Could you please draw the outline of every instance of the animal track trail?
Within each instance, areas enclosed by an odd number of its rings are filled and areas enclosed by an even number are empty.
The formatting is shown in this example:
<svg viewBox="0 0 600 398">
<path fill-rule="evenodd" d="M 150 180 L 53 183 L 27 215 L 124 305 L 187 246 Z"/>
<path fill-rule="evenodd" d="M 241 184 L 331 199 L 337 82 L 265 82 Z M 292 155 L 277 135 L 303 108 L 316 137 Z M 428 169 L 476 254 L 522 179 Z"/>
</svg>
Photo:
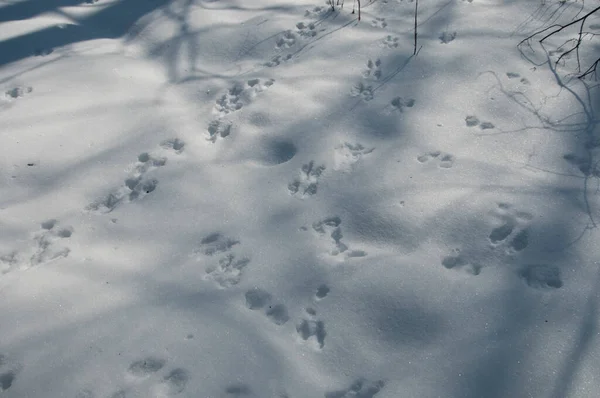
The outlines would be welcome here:
<svg viewBox="0 0 600 398">
<path fill-rule="evenodd" d="M 24 270 L 58 259 L 67 257 L 71 251 L 69 247 L 65 245 L 74 232 L 73 228 L 70 226 L 57 227 L 58 221 L 51 219 L 41 223 L 41 230 L 35 233 L 29 247 L 23 251 L 19 251 L 15 250 L 7 254 L 0 256 L 0 273 L 5 274 L 17 269 Z"/>
<path fill-rule="evenodd" d="M 372 86 L 364 83 L 363 82 L 359 82 L 352 87 L 350 92 L 353 97 L 359 97 L 365 101 L 367 102 L 372 100 L 374 97 L 374 91 Z"/>
<path fill-rule="evenodd" d="M 287 308 L 284 304 L 274 302 L 273 296 L 268 292 L 259 288 L 255 288 L 247 291 L 245 294 L 246 305 L 248 309 L 255 311 L 261 310 L 270 321 L 277 325 L 283 325 L 290 319 Z"/>
<path fill-rule="evenodd" d="M 333 391 L 325 393 L 325 398 L 373 398 L 377 394 L 383 389 L 385 385 L 384 381 L 380 380 L 375 381 L 371 381 L 364 379 L 358 379 L 348 388 L 341 390 Z"/>
<path fill-rule="evenodd" d="M 369 59 L 366 64 L 366 68 L 362 73 L 363 78 L 367 79 L 371 79 L 378 80 L 380 79 L 382 75 L 381 66 L 381 60 L 377 59 L 374 61 L 370 59 Z"/>
<path fill-rule="evenodd" d="M 450 255 L 446 256 L 442 259 L 441 263 L 446 269 L 453 270 L 460 270 L 472 275 L 479 275 L 482 268 L 481 264 L 473 263 L 468 260 L 461 254 L 459 249 L 454 249 Z"/>
<path fill-rule="evenodd" d="M 519 275 L 526 284 L 531 288 L 544 290 L 549 289 L 557 289 L 563 286 L 560 269 L 556 266 L 544 264 L 530 264 L 525 266 L 520 270 Z"/>
<path fill-rule="evenodd" d="M 457 35 L 457 33 L 455 32 L 449 32 L 445 31 L 440 34 L 439 38 L 442 44 L 447 44 L 455 40 Z"/>
<path fill-rule="evenodd" d="M 398 48 L 399 44 L 399 37 L 394 36 L 390 35 L 388 35 L 381 41 L 380 46 L 384 48 L 391 49 Z"/>
<path fill-rule="evenodd" d="M 303 165 L 299 174 L 299 177 L 293 180 L 288 186 L 288 190 L 292 196 L 303 198 L 309 197 L 317 194 L 319 181 L 325 169 L 325 165 L 315 166 L 315 162 L 311 160 L 309 163 Z"/>
<path fill-rule="evenodd" d="M 334 149 L 334 170 L 349 172 L 356 163 L 364 156 L 371 154 L 375 148 L 367 148 L 359 143 L 353 144 L 345 142 Z"/>
<path fill-rule="evenodd" d="M 349 247 L 341 241 L 343 237 L 341 226 L 342 221 L 340 217 L 336 216 L 332 216 L 319 221 L 314 222 L 312 225 L 313 230 L 320 236 L 329 236 L 333 242 L 333 247 L 329 252 L 330 255 L 335 256 L 342 255 L 346 258 L 364 257 L 368 254 L 362 250 L 349 250 Z"/>
<path fill-rule="evenodd" d="M 4 93 L 6 98 L 10 100 L 15 100 L 26 96 L 32 92 L 33 90 L 34 89 L 30 86 L 19 86 L 8 90 Z"/>
<path fill-rule="evenodd" d="M 325 345 L 325 339 L 327 335 L 325 328 L 325 324 L 323 321 L 316 318 L 317 312 L 312 308 L 306 308 L 305 311 L 306 315 L 300 321 L 296 326 L 296 330 L 300 338 L 304 341 L 314 343 L 318 349 L 323 349 Z"/>
<path fill-rule="evenodd" d="M 489 241 L 493 247 L 503 247 L 510 253 L 519 252 L 527 248 L 529 241 L 529 233 L 528 226 L 533 217 L 530 213 L 513 210 L 509 204 L 504 203 L 499 203 L 495 213 L 502 223 L 493 228 L 489 236 Z"/>
<path fill-rule="evenodd" d="M 577 168 L 583 175 L 588 177 L 591 176 L 600 178 L 600 166 L 597 162 L 593 162 L 592 157 L 581 157 L 571 153 L 563 156 L 564 160 L 571 165 Z"/>
<path fill-rule="evenodd" d="M 371 26 L 382 29 L 387 27 L 387 23 L 385 19 L 386 18 L 379 17 L 377 17 L 371 21 Z"/>
<path fill-rule="evenodd" d="M 495 128 L 494 124 L 490 122 L 481 122 L 478 117 L 477 117 L 473 115 L 469 115 L 465 117 L 465 122 L 467 126 L 468 127 L 472 127 L 479 126 L 481 130 L 486 130 Z"/>
<path fill-rule="evenodd" d="M 123 185 L 115 189 L 104 197 L 97 200 L 86 207 L 86 210 L 95 213 L 103 214 L 110 213 L 122 204 L 126 203 L 130 203 L 141 199 L 155 190 L 158 185 L 158 180 L 154 178 L 148 178 L 147 174 L 153 170 L 165 166 L 167 162 L 167 157 L 160 154 L 155 154 L 144 152 L 137 156 L 137 161 L 130 166 L 132 170 L 124 181 Z M 170 154 L 179 154 L 183 152 L 185 145 L 184 141 L 174 138 L 160 142 L 158 151 Z"/>
<path fill-rule="evenodd" d="M 218 286 L 222 288 L 229 288 L 240 283 L 244 270 L 251 261 L 245 257 L 238 258 L 236 254 L 231 252 L 233 247 L 241 243 L 239 240 L 227 237 L 219 233 L 212 233 L 201 240 L 199 248 L 195 250 L 195 254 L 210 257 L 221 256 L 214 265 L 214 263 L 206 267 L 204 279 L 213 281 Z"/>
<path fill-rule="evenodd" d="M 418 156 L 417 161 L 422 164 L 434 161 L 436 162 L 439 168 L 449 169 L 453 167 L 455 159 L 453 155 L 439 151 L 431 151 L 433 152 L 428 152 Z"/>
</svg>

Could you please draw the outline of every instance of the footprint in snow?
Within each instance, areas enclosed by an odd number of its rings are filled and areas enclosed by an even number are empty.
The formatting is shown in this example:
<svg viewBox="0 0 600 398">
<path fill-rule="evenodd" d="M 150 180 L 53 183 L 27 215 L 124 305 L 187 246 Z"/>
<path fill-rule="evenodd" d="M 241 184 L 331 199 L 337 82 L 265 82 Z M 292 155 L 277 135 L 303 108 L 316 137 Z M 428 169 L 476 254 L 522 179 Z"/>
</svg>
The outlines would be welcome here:
<svg viewBox="0 0 600 398">
<path fill-rule="evenodd" d="M 317 316 L 316 310 L 312 308 L 306 308 L 305 310 L 306 316 L 299 321 L 296 326 L 296 331 L 301 339 L 306 342 L 312 342 L 316 348 L 323 349 L 325 344 L 325 339 L 327 335 L 325 328 L 325 323 L 321 320 L 317 319 L 316 314 Z"/>
<path fill-rule="evenodd" d="M 520 78 L 520 82 L 527 85 L 530 83 L 529 80 L 524 77 L 520 77 L 522 76 L 518 73 L 514 72 L 507 72 L 506 75 L 509 79 L 516 79 Z"/>
<path fill-rule="evenodd" d="M 291 195 L 301 198 L 311 197 L 317 193 L 319 181 L 325 169 L 324 165 L 316 166 L 314 161 L 311 160 L 310 162 L 302 166 L 298 177 L 293 180 L 288 186 L 288 190 Z"/>
<path fill-rule="evenodd" d="M 273 302 L 273 296 L 268 292 L 259 288 L 254 288 L 249 290 L 245 294 L 246 306 L 251 310 L 257 311 L 261 310 L 270 321 L 277 325 L 283 325 L 290 319 L 287 308 L 284 304 Z"/>
<path fill-rule="evenodd" d="M 149 356 L 135 361 L 131 363 L 127 370 L 128 374 L 135 377 L 142 378 L 147 377 L 161 370 L 166 364 L 166 360 L 156 357 Z"/>
<path fill-rule="evenodd" d="M 154 178 L 149 178 L 148 175 L 155 169 L 165 166 L 167 162 L 167 157 L 171 154 L 179 154 L 183 151 L 185 144 L 182 140 L 175 138 L 163 141 L 159 146 L 159 149 L 154 153 L 144 152 L 138 155 L 137 161 L 130 166 L 132 170 L 124 181 L 123 185 L 113 190 L 105 196 L 97 200 L 86 207 L 86 210 L 94 213 L 105 214 L 111 212 L 124 203 L 130 203 L 140 200 L 155 190 L 158 185 L 158 180 Z"/>
<path fill-rule="evenodd" d="M 492 246 L 496 248 L 505 248 L 509 254 L 522 251 L 527 248 L 529 241 L 529 231 L 528 226 L 533 217 L 530 213 L 514 210 L 510 204 L 504 203 L 499 203 L 495 212 L 496 218 L 500 221 L 492 230 L 489 236 L 489 240 Z"/>
<path fill-rule="evenodd" d="M 459 249 L 454 249 L 450 255 L 446 256 L 442 259 L 441 263 L 446 269 L 453 270 L 460 270 L 465 272 L 471 275 L 480 275 L 482 267 L 480 264 L 474 263 L 470 261 L 465 257 L 461 254 Z"/>
<path fill-rule="evenodd" d="M 433 152 L 428 152 L 418 156 L 417 161 L 422 164 L 434 161 L 436 162 L 439 168 L 449 169 L 453 166 L 455 159 L 453 155 L 439 151 L 431 151 Z"/>
<path fill-rule="evenodd" d="M 386 18 L 382 18 L 378 17 L 371 21 L 371 26 L 378 28 L 383 28 L 387 27 L 387 23 L 385 19 Z"/>
<path fill-rule="evenodd" d="M 276 41 L 276 44 L 275 49 L 279 51 L 285 50 L 290 48 L 294 46 L 296 43 L 297 39 L 296 34 L 289 30 L 281 34 Z"/>
<path fill-rule="evenodd" d="M 389 49 L 398 48 L 399 44 L 399 37 L 391 36 L 392 35 L 387 35 L 381 42 L 381 47 Z"/>
<path fill-rule="evenodd" d="M 531 288 L 544 290 L 545 289 L 557 289 L 563 286 L 560 269 L 556 266 L 545 264 L 530 264 L 522 267 L 519 273 L 519 275 L 526 284 Z"/>
<path fill-rule="evenodd" d="M 204 279 L 212 281 L 221 288 L 228 288 L 238 284 L 241 280 L 244 270 L 251 261 L 245 257 L 238 258 L 237 254 L 232 252 L 233 247 L 241 243 L 239 240 L 227 237 L 219 233 L 212 233 L 201 240 L 199 248 L 195 250 L 195 254 L 209 257 L 220 256 L 216 264 L 214 263 L 206 267 Z"/>
<path fill-rule="evenodd" d="M 359 97 L 367 102 L 372 100 L 374 97 L 374 91 L 372 86 L 364 83 L 363 82 L 359 82 L 352 87 L 350 93 L 354 97 Z"/>
<path fill-rule="evenodd" d="M 396 97 L 392 99 L 390 103 L 391 113 L 396 112 L 403 113 L 406 108 L 412 108 L 415 104 L 415 99 L 411 98 Z M 388 113 L 390 113 L 389 110 Z"/>
<path fill-rule="evenodd" d="M 225 116 L 228 114 L 238 111 L 253 101 L 256 96 L 265 91 L 273 85 L 275 81 L 274 79 L 262 80 L 257 78 L 248 80 L 244 83 L 236 83 L 224 94 L 215 101 L 214 112 L 220 118 Z"/>
<path fill-rule="evenodd" d="M 455 40 L 457 33 L 455 32 L 449 32 L 445 31 L 440 34 L 439 38 L 442 44 L 447 44 Z"/>
<path fill-rule="evenodd" d="M 312 226 L 313 230 L 321 237 L 329 236 L 333 245 L 329 252 L 330 255 L 335 256 L 341 255 L 345 259 L 361 257 L 364 257 L 368 254 L 362 250 L 350 250 L 348 246 L 344 243 L 342 241 L 343 236 L 341 226 L 342 221 L 340 217 L 336 216 L 332 216 L 313 223 Z"/>
<path fill-rule="evenodd" d="M 10 390 L 16 380 L 17 375 L 21 366 L 9 360 L 8 356 L 0 353 L 0 393 Z"/>
<path fill-rule="evenodd" d="M 370 59 L 369 59 L 366 64 L 366 68 L 362 73 L 363 78 L 367 79 L 371 79 L 378 80 L 380 79 L 382 75 L 381 66 L 381 60 L 377 59 L 374 61 Z"/>
<path fill-rule="evenodd" d="M 481 130 L 493 129 L 495 126 L 493 123 L 489 122 L 481 122 L 476 116 L 472 115 L 468 115 L 465 119 L 465 124 L 466 122 L 467 127 L 472 127 L 479 126 Z"/>
<path fill-rule="evenodd" d="M 72 236 L 74 231 L 71 226 L 57 227 L 58 223 L 54 218 L 41 223 L 41 229 L 33 235 L 31 245 L 23 251 L 15 250 L 7 254 L 0 256 L 0 274 L 5 274 L 18 269 L 24 270 L 36 266 L 61 258 L 67 257 L 70 252 L 70 248 L 64 244 Z"/>
<path fill-rule="evenodd" d="M 5 93 L 5 97 L 9 99 L 15 100 L 23 97 L 29 94 L 33 91 L 33 88 L 29 86 L 20 86 L 7 90 Z"/>
<path fill-rule="evenodd" d="M 277 55 L 271 58 L 272 59 L 264 64 L 264 65 L 268 67 L 275 67 L 290 60 L 293 57 L 291 53 L 286 55 Z"/>
<path fill-rule="evenodd" d="M 371 154 L 375 148 L 365 148 L 361 143 L 352 144 L 345 142 L 334 149 L 334 170 L 348 172 L 352 170 L 353 165 L 357 163 L 362 157 Z"/>
</svg>

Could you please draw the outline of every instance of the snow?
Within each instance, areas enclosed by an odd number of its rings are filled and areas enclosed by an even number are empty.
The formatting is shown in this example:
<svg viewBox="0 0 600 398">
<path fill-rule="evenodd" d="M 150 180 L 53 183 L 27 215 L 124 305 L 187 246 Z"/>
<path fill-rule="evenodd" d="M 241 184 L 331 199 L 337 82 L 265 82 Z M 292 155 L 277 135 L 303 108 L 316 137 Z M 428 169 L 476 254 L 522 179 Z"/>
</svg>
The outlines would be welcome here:
<svg viewBox="0 0 600 398">
<path fill-rule="evenodd" d="M 349 4 L 334 9 L 320 1 L 277 0 L 100 0 L 91 2 L 24 0 L 0 2 L 0 396 L 5 397 L 85 398 L 186 397 L 369 398 L 408 397 L 598 397 L 600 256 L 598 243 L 598 87 L 572 78 L 574 58 L 552 69 L 564 33 L 545 47 L 516 45 L 537 30 L 577 15 L 581 1 L 432 0 L 419 2 L 418 55 L 413 55 L 414 2 L 407 0 L 364 0 L 360 23 Z"/>
</svg>

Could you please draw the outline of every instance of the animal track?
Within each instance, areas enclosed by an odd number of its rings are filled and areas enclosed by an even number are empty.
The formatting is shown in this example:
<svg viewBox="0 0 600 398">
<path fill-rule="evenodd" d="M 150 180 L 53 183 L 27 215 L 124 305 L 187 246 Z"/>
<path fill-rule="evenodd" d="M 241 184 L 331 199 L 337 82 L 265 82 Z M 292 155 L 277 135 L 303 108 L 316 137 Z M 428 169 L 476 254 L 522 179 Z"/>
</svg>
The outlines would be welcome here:
<svg viewBox="0 0 600 398">
<path fill-rule="evenodd" d="M 506 75 L 509 79 L 514 79 L 519 78 L 522 76 L 518 73 L 514 72 L 507 72 Z M 524 84 L 528 84 L 530 83 L 529 80 L 523 77 L 523 78 L 520 79 L 520 82 Z"/>
<path fill-rule="evenodd" d="M 304 38 L 312 38 L 316 36 L 317 32 L 315 23 L 308 23 L 300 22 L 296 24 L 297 32 L 297 34 Z"/>
<path fill-rule="evenodd" d="M 15 251 L 0 257 L 0 273 L 5 274 L 14 270 L 19 269 L 23 270 L 61 258 L 67 257 L 70 252 L 70 248 L 61 244 L 61 242 L 70 238 L 74 231 L 71 226 L 57 227 L 57 221 L 53 219 L 41 223 L 41 231 L 37 232 L 33 237 L 33 245 L 28 249 L 23 252 Z"/>
<path fill-rule="evenodd" d="M 362 157 L 369 154 L 374 151 L 375 148 L 366 148 L 362 145 L 358 143 L 356 144 L 351 144 L 346 142 L 335 148 L 334 159 L 334 170 L 341 171 L 350 171 L 353 165 L 359 161 Z"/>
<path fill-rule="evenodd" d="M 443 168 L 451 168 L 453 165 L 455 160 L 453 155 L 439 151 L 433 151 L 421 155 L 417 157 L 418 162 L 422 163 L 426 163 L 435 159 L 438 163 L 438 167 Z"/>
<path fill-rule="evenodd" d="M 493 228 L 489 236 L 490 243 L 495 247 L 503 245 L 510 251 L 517 252 L 524 250 L 529 245 L 529 232 L 527 226 L 533 215 L 526 212 L 515 212 L 511 210 L 511 206 L 504 203 L 500 203 L 496 211 L 498 216 L 502 222 L 499 226 Z"/>
<path fill-rule="evenodd" d="M 235 112 L 243 108 L 243 106 L 247 105 L 259 94 L 271 87 L 274 83 L 274 79 L 269 79 L 263 82 L 259 79 L 251 79 L 243 84 L 236 84 L 232 87 L 216 101 L 214 109 L 217 114 L 222 117 L 230 113 Z"/>
<path fill-rule="evenodd" d="M 20 365 L 11 363 L 6 355 L 0 354 L 0 393 L 7 391 L 12 387 L 16 379 L 17 374 L 20 368 Z"/>
<path fill-rule="evenodd" d="M 321 300 L 325 298 L 326 298 L 330 291 L 330 289 L 327 285 L 323 284 L 319 286 L 316 291 L 315 296 L 317 300 Z"/>
<path fill-rule="evenodd" d="M 212 233 L 201 240 L 200 248 L 195 251 L 196 254 L 200 254 L 211 257 L 218 254 L 225 254 L 218 261 L 216 265 L 207 266 L 205 278 L 213 281 L 222 288 L 228 288 L 237 284 L 240 282 L 244 268 L 251 262 L 247 257 L 237 258 L 236 254 L 230 252 L 234 246 L 240 244 L 240 241 L 232 238 L 226 237 L 219 233 Z"/>
<path fill-rule="evenodd" d="M 263 310 L 265 315 L 276 325 L 284 325 L 289 319 L 287 308 L 284 304 L 279 303 L 275 304 L 272 303 L 273 299 L 272 295 L 263 289 L 256 288 L 249 290 L 245 293 L 246 305 L 250 310 Z"/>
<path fill-rule="evenodd" d="M 392 35 L 388 35 L 382 40 L 381 45 L 381 47 L 390 49 L 397 48 L 398 48 L 399 44 L 399 37 L 391 36 Z"/>
<path fill-rule="evenodd" d="M 221 119 L 217 119 L 210 122 L 207 130 L 208 134 L 207 140 L 212 142 L 216 142 L 218 138 L 225 138 L 231 134 L 232 123 L 229 121 Z"/>
<path fill-rule="evenodd" d="M 330 238 L 333 240 L 334 246 L 330 253 L 331 255 L 336 256 L 343 253 L 347 259 L 348 258 L 363 257 L 368 254 L 362 250 L 349 250 L 349 247 L 341 241 L 343 237 L 341 226 L 342 221 L 340 217 L 334 216 L 312 223 L 312 229 L 320 235 L 325 235 L 329 234 Z"/>
<path fill-rule="evenodd" d="M 403 112 L 405 108 L 412 108 L 415 104 L 416 101 L 414 99 L 410 98 L 395 97 L 391 102 L 390 105 L 393 111 L 399 112 Z"/>
<path fill-rule="evenodd" d="M 480 122 L 480 121 L 476 116 L 470 115 L 465 118 L 466 125 L 469 127 L 479 126 L 481 130 L 482 130 L 492 129 L 496 127 L 490 122 Z"/>
<path fill-rule="evenodd" d="M 128 369 L 128 373 L 133 376 L 138 377 L 146 377 L 159 371 L 165 366 L 166 362 L 164 359 L 153 357 L 147 357 L 142 359 L 135 361 L 131 363 Z"/>
<path fill-rule="evenodd" d="M 158 385 L 158 389 L 162 395 L 171 396 L 180 394 L 184 391 L 190 378 L 188 371 L 182 368 L 176 368 L 167 374 Z"/>
<path fill-rule="evenodd" d="M 474 263 L 469 262 L 464 256 L 460 254 L 460 250 L 454 249 L 451 254 L 443 258 L 441 263 L 445 268 L 449 269 L 453 269 L 462 270 L 470 274 L 475 275 L 479 275 L 482 269 L 481 265 Z"/>
<path fill-rule="evenodd" d="M 451 42 L 456 39 L 457 33 L 455 32 L 449 32 L 445 31 L 440 34 L 439 38 L 442 44 L 447 44 Z"/>
<path fill-rule="evenodd" d="M 370 58 L 367 62 L 366 68 L 363 72 L 362 75 L 365 79 L 372 78 L 376 80 L 380 79 L 382 74 L 381 67 L 381 60 L 377 59 L 373 62 Z"/>
<path fill-rule="evenodd" d="M 325 338 L 327 334 L 325 330 L 325 326 L 323 321 L 316 319 L 316 311 L 311 308 L 307 308 L 306 311 L 307 317 L 302 319 L 296 326 L 296 330 L 299 336 L 305 341 L 314 340 L 318 347 L 318 348 L 323 349 L 325 344 Z"/>
<path fill-rule="evenodd" d="M 387 25 L 385 18 L 383 18 L 377 17 L 371 21 L 371 25 L 374 27 L 379 28 L 385 28 Z"/>
<path fill-rule="evenodd" d="M 315 7 L 311 10 L 306 10 L 304 16 L 305 18 L 320 19 L 324 17 L 331 12 L 329 7 L 325 7 L 320 6 L 316 7 Z"/>
<path fill-rule="evenodd" d="M 136 162 L 131 166 L 132 170 L 122 186 L 114 190 L 104 197 L 87 206 L 86 210 L 99 213 L 110 213 L 123 203 L 129 203 L 141 199 L 155 190 L 158 184 L 158 180 L 146 176 L 150 171 L 163 166 L 167 163 L 167 157 L 159 155 L 144 152 L 139 154 Z M 179 155 L 184 149 L 185 143 L 176 138 L 161 142 L 159 147 L 162 152 L 171 152 Z"/>
<path fill-rule="evenodd" d="M 234 246 L 241 243 L 239 242 L 241 241 L 227 237 L 226 237 L 219 233 L 212 233 L 201 240 L 200 246 L 201 246 L 200 250 L 204 255 L 212 256 L 219 253 L 223 253 L 228 251 Z"/>
<path fill-rule="evenodd" d="M 286 31 L 277 39 L 276 44 L 276 49 L 282 51 L 280 50 L 288 49 L 292 47 L 296 44 L 296 36 L 292 31 L 288 30 L 289 31 Z"/>
<path fill-rule="evenodd" d="M 359 379 L 354 382 L 349 388 L 342 390 L 334 391 L 325 393 L 325 398 L 373 398 L 376 394 L 380 392 L 385 385 L 384 381 L 380 380 L 371 382 L 365 379 Z"/>
<path fill-rule="evenodd" d="M 570 164 L 578 168 L 580 172 L 587 176 L 600 177 L 600 167 L 597 162 L 593 163 L 591 157 L 580 157 L 574 154 L 568 154 L 563 156 L 563 159 L 567 161 Z"/>
<path fill-rule="evenodd" d="M 250 387 L 246 384 L 242 383 L 237 383 L 229 385 L 225 389 L 225 394 L 229 397 L 248 397 L 252 395 L 252 391 Z"/>
<path fill-rule="evenodd" d="M 19 86 L 20 87 L 15 87 L 5 92 L 5 97 L 9 99 L 17 99 L 25 96 L 33 91 L 33 87 L 29 87 Z"/>
<path fill-rule="evenodd" d="M 237 259 L 234 254 L 229 254 L 220 259 L 217 266 L 208 267 L 206 270 L 206 278 L 212 280 L 223 288 L 228 288 L 237 284 L 240 282 L 244 268 L 249 264 L 250 260 L 247 258 L 243 258 Z"/>
<path fill-rule="evenodd" d="M 277 55 L 272 58 L 269 62 L 265 63 L 265 66 L 271 67 L 275 67 L 278 66 L 283 63 L 288 61 L 292 58 L 292 54 L 288 54 L 284 56 L 282 55 Z"/>
<path fill-rule="evenodd" d="M 544 264 L 531 264 L 522 268 L 519 274 L 521 278 L 525 281 L 528 286 L 538 289 L 557 289 L 563 286 L 560 270 L 558 267 Z"/>
<path fill-rule="evenodd" d="M 315 162 L 311 160 L 309 163 L 303 165 L 301 169 L 300 176 L 294 180 L 288 185 L 288 189 L 291 195 L 303 198 L 317 194 L 319 180 L 325 168 L 324 164 L 320 166 L 315 166 Z"/>
<path fill-rule="evenodd" d="M 360 97 L 365 101 L 371 101 L 374 97 L 373 89 L 372 86 L 364 84 L 363 82 L 358 83 L 352 87 L 351 91 L 351 95 L 354 97 Z"/>
</svg>

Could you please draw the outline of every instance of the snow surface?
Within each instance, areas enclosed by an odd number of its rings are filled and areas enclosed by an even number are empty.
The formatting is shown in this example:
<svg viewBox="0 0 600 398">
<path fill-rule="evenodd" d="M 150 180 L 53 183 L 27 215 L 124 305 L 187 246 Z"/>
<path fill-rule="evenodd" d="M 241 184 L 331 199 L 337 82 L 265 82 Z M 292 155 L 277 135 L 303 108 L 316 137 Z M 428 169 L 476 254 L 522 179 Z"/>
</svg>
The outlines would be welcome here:
<svg viewBox="0 0 600 398">
<path fill-rule="evenodd" d="M 343 9 L 305 0 L 4 0 L 0 4 L 0 396 L 4 397 L 84 398 L 185 397 L 371 398 L 408 397 L 599 397 L 600 323 L 599 167 L 598 87 L 569 78 L 575 60 L 553 67 L 562 37 L 550 40 L 546 49 L 516 45 L 531 33 L 580 12 L 581 1 L 432 0 L 419 2 L 419 53 L 413 57 L 413 1 L 364 0 L 360 23 L 347 0 Z M 599 17 L 589 26 L 600 29 Z"/>
</svg>

